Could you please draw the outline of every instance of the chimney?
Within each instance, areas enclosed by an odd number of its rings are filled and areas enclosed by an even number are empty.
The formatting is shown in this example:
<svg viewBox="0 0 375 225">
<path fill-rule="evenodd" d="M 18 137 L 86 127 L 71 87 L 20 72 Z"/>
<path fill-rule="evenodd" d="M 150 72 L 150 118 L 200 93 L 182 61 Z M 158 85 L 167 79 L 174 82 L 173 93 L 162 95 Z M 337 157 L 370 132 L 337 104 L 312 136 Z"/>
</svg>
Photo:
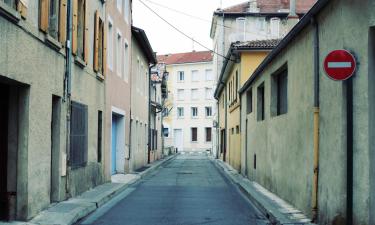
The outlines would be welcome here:
<svg viewBox="0 0 375 225">
<path fill-rule="evenodd" d="M 299 18 L 297 14 L 296 13 L 296 0 L 290 0 L 290 10 L 289 14 L 287 18 L 288 22 L 287 20 L 288 33 L 299 21 Z"/>
</svg>

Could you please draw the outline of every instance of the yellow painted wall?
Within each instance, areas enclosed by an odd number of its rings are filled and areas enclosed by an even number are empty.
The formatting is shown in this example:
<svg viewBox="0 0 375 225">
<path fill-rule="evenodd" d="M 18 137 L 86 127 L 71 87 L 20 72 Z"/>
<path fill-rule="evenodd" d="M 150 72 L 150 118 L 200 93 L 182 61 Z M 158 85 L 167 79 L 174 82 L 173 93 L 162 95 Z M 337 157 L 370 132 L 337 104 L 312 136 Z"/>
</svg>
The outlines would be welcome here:
<svg viewBox="0 0 375 225">
<path fill-rule="evenodd" d="M 220 95 L 219 100 L 219 119 L 220 131 L 225 128 L 225 113 L 227 114 L 226 147 L 227 148 L 226 161 L 234 168 L 239 171 L 241 170 L 241 139 L 240 108 L 240 102 L 238 94 L 237 95 L 237 101 L 234 100 L 230 101 L 229 98 L 229 82 L 232 81 L 234 85 L 233 84 L 233 88 L 235 88 L 235 82 L 236 71 L 238 71 L 239 77 L 239 84 L 238 88 L 240 89 L 244 83 L 248 80 L 250 76 L 264 59 L 270 51 L 250 51 L 248 52 L 243 52 L 239 55 L 241 56 L 240 63 L 236 63 L 233 67 L 227 80 L 225 83 L 226 85 L 226 89 L 224 89 Z M 224 90 L 226 90 L 227 96 L 227 103 L 224 110 L 222 106 L 222 102 L 225 97 Z M 218 145 L 220 146 L 221 140 L 221 132 Z M 221 159 L 224 159 L 223 154 L 220 154 Z M 234 93 L 237 93 L 235 90 Z"/>
</svg>

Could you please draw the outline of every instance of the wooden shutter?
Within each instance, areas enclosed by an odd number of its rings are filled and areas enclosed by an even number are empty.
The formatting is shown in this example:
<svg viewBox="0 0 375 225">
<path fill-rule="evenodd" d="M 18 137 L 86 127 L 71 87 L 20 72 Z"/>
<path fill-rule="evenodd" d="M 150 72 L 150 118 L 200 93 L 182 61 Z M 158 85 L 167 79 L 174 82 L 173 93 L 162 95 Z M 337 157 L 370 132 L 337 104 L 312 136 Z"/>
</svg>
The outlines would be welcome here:
<svg viewBox="0 0 375 225">
<path fill-rule="evenodd" d="M 102 33 L 103 35 L 103 46 L 102 44 L 103 48 L 103 73 L 104 77 L 106 75 L 107 65 L 107 31 L 106 27 L 107 27 L 103 21 Z"/>
<path fill-rule="evenodd" d="M 78 0 L 73 0 L 73 16 L 72 27 L 73 31 L 72 32 L 72 52 L 75 56 L 77 53 L 77 48 L 78 24 Z"/>
<path fill-rule="evenodd" d="M 85 25 L 84 34 L 84 41 L 83 39 L 84 47 L 84 60 L 87 65 L 88 63 L 89 56 L 88 58 L 89 52 L 89 36 L 88 19 L 89 18 L 88 15 L 87 4 L 87 0 L 84 0 L 84 19 L 84 27 Z"/>
<path fill-rule="evenodd" d="M 46 32 L 48 31 L 49 13 L 49 0 L 41 0 L 39 1 L 40 5 L 40 11 L 39 26 L 40 30 L 44 31 L 42 32 Z"/>
<path fill-rule="evenodd" d="M 20 13 L 23 18 L 26 18 L 27 14 L 27 8 L 25 4 L 21 1 L 19 0 L 17 4 L 17 9 L 19 13 Z"/>
<path fill-rule="evenodd" d="M 94 58 L 93 63 L 94 71 L 97 72 L 98 72 L 99 68 L 99 61 L 98 63 L 99 55 L 99 20 L 99 13 L 97 9 L 95 12 L 94 35 Z"/>
<path fill-rule="evenodd" d="M 60 0 L 59 15 L 59 40 L 64 46 L 66 39 L 66 32 L 67 26 L 66 28 L 67 16 L 67 0 Z"/>
</svg>

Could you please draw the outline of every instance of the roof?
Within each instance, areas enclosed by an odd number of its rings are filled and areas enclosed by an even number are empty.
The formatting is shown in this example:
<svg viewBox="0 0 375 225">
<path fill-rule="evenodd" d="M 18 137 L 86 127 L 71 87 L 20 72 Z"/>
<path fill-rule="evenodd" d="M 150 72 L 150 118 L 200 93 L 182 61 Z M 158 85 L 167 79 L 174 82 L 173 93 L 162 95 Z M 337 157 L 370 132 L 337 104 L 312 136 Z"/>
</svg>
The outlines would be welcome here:
<svg viewBox="0 0 375 225">
<path fill-rule="evenodd" d="M 134 26 L 131 27 L 132 33 L 132 34 L 138 42 L 140 45 L 141 49 L 146 56 L 150 63 L 155 64 L 157 63 L 157 59 L 156 58 L 155 53 L 152 48 L 150 43 L 144 30 L 141 29 Z"/>
<path fill-rule="evenodd" d="M 287 13 L 289 12 L 290 4 L 290 0 L 256 0 L 256 6 L 258 9 L 255 13 L 267 14 L 267 13 L 271 14 L 278 13 Z M 223 10 L 219 9 L 215 12 L 222 13 L 249 13 L 250 1 L 246 1 L 246 2 L 235 5 L 222 9 Z M 297 1 L 296 2 L 296 13 L 300 14 L 304 14 L 315 4 L 316 0 L 299 0 Z"/>
<path fill-rule="evenodd" d="M 319 0 L 311 9 L 293 28 L 280 42 L 276 48 L 271 51 L 250 77 L 239 91 L 240 95 L 244 92 L 250 87 L 254 80 L 256 80 L 258 76 L 260 76 L 265 68 L 271 63 L 273 59 L 277 57 L 281 51 L 282 51 L 300 34 L 303 29 L 309 25 L 314 18 L 331 0 Z"/>
<path fill-rule="evenodd" d="M 229 49 L 222 67 L 218 82 L 215 91 L 214 96 L 217 100 L 224 87 L 224 81 L 225 83 L 228 77 L 228 73 L 232 68 L 236 60 L 236 52 L 246 51 L 257 50 L 255 51 L 264 50 L 269 50 L 269 51 L 276 47 L 280 41 L 280 39 L 271 39 L 267 40 L 258 40 L 254 41 L 238 42 L 232 43 Z"/>
<path fill-rule="evenodd" d="M 211 62 L 213 57 L 212 58 L 212 53 L 209 51 L 194 51 L 192 52 L 182 53 L 159 55 L 157 57 L 159 63 L 164 63 L 168 65 L 173 64 L 195 63 L 204 62 Z"/>
<path fill-rule="evenodd" d="M 238 42 L 232 43 L 233 48 L 247 50 L 247 49 L 251 50 L 256 49 L 272 49 L 276 47 L 281 40 L 282 39 L 269 39 L 265 40 L 258 40 L 252 41 Z"/>
</svg>

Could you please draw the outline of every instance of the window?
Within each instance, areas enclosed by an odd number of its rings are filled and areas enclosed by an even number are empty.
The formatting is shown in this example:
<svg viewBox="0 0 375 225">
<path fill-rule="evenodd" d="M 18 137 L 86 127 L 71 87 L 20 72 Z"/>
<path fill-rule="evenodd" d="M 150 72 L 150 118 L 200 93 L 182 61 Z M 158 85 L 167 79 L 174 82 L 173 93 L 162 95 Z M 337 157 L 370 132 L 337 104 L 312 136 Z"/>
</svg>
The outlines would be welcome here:
<svg viewBox="0 0 375 225">
<path fill-rule="evenodd" d="M 198 108 L 196 107 L 191 107 L 191 114 L 193 118 L 199 117 L 198 116 Z"/>
<path fill-rule="evenodd" d="M 206 136 L 205 141 L 207 142 L 211 142 L 212 140 L 212 128 L 208 127 L 206 127 L 205 130 Z"/>
<path fill-rule="evenodd" d="M 65 44 L 66 36 L 66 17 L 67 13 L 66 8 L 66 2 L 55 0 L 48 0 L 50 1 L 44 0 L 46 1 L 40 1 L 39 12 L 40 13 L 39 18 L 40 18 L 39 23 L 39 27 L 43 32 L 47 33 L 52 37 L 59 40 L 61 43 Z M 12 7 L 16 9 L 18 3 L 19 7 L 25 7 L 20 11 L 25 10 L 26 13 L 26 6 L 21 2 L 14 0 L 5 0 L 5 3 Z M 86 5 L 84 1 L 79 3 Z M 78 7 L 76 5 L 75 9 Z"/>
<path fill-rule="evenodd" d="M 168 108 L 164 108 L 163 111 L 162 116 L 164 117 L 168 117 L 169 115 L 169 109 Z"/>
<path fill-rule="evenodd" d="M 288 109 L 288 96 L 287 85 L 288 81 L 287 74 L 288 74 L 287 69 L 285 69 L 280 72 L 272 76 L 272 89 L 273 87 L 272 96 L 272 100 L 273 115 L 281 115 L 287 113 Z M 275 111 L 276 108 L 276 113 Z"/>
<path fill-rule="evenodd" d="M 181 100 L 179 101 L 184 100 L 185 96 L 184 93 L 184 89 L 178 89 L 177 92 L 177 100 Z"/>
<path fill-rule="evenodd" d="M 206 81 L 212 81 L 213 79 L 213 73 L 212 69 L 206 69 L 205 71 L 205 75 Z"/>
<path fill-rule="evenodd" d="M 237 95 L 239 88 L 239 80 L 238 71 L 236 71 L 235 86 L 236 87 L 234 91 L 234 96 L 236 96 L 235 99 L 237 99 Z"/>
<path fill-rule="evenodd" d="M 206 88 L 205 91 L 205 98 L 208 99 L 212 99 L 213 97 L 212 88 Z"/>
<path fill-rule="evenodd" d="M 0 0 L 1 1 L 8 5 L 9 6 L 15 9 L 17 8 L 17 1 L 15 0 Z"/>
<path fill-rule="evenodd" d="M 197 70 L 193 70 L 192 73 L 192 81 L 199 81 L 199 71 Z"/>
<path fill-rule="evenodd" d="M 192 100 L 197 100 L 199 97 L 199 93 L 198 89 L 191 89 L 191 96 Z"/>
<path fill-rule="evenodd" d="M 121 12 L 122 4 L 122 0 L 116 0 L 117 9 Z"/>
<path fill-rule="evenodd" d="M 180 83 L 181 82 L 185 80 L 184 75 L 184 71 L 178 71 L 177 74 L 177 79 Z"/>
<path fill-rule="evenodd" d="M 245 41 L 246 39 L 246 18 L 242 17 L 240 17 L 236 19 L 237 32 L 237 36 L 236 41 Z"/>
<path fill-rule="evenodd" d="M 194 128 L 191 128 L 191 141 L 193 142 L 197 142 L 198 140 L 197 135 L 198 137 L 198 132 L 197 134 L 198 131 L 196 127 L 192 127 Z"/>
<path fill-rule="evenodd" d="M 126 22 L 129 23 L 130 19 L 129 16 L 130 18 L 130 0 L 125 0 L 124 5 L 124 17 Z"/>
<path fill-rule="evenodd" d="M 240 132 L 239 125 L 237 125 L 236 128 L 236 134 L 239 134 Z"/>
<path fill-rule="evenodd" d="M 129 79 L 129 59 L 130 61 L 129 52 L 129 46 L 127 42 L 125 42 L 124 49 L 124 54 L 123 71 L 124 79 L 127 83 Z"/>
<path fill-rule="evenodd" d="M 94 43 L 94 71 L 99 73 L 103 75 L 105 74 L 105 67 L 106 69 L 105 62 L 105 58 L 104 43 L 105 39 L 104 34 L 105 36 L 104 29 L 104 24 L 103 20 L 99 17 L 99 12 L 97 11 L 95 12 L 95 16 Z"/>
<path fill-rule="evenodd" d="M 118 74 L 121 78 L 122 76 L 122 63 L 120 62 L 124 61 L 122 59 L 122 48 L 121 33 L 119 32 L 117 32 L 116 47 L 116 66 L 117 76 Z"/>
<path fill-rule="evenodd" d="M 112 21 L 109 17 L 108 20 L 109 20 L 108 25 L 108 57 L 108 66 L 112 71 L 113 69 L 113 38 L 114 38 L 113 33 L 113 28 Z"/>
<path fill-rule="evenodd" d="M 73 168 L 77 168 L 85 166 L 87 162 L 88 140 L 88 111 L 87 106 L 76 102 L 72 102 L 71 107 L 71 119 L 70 123 L 71 128 L 70 137 L 70 152 L 69 165 Z"/>
<path fill-rule="evenodd" d="M 82 59 L 86 59 L 85 56 L 85 52 L 87 52 L 87 48 L 86 44 L 87 40 L 85 36 L 89 36 L 85 33 L 88 31 L 88 28 L 84 26 L 86 25 L 86 1 L 84 0 L 77 0 L 73 5 L 73 13 L 77 16 L 73 16 L 73 51 L 76 55 Z M 75 47 L 74 43 L 77 43 Z"/>
<path fill-rule="evenodd" d="M 169 128 L 163 128 L 163 133 L 164 137 L 169 137 Z"/>
<path fill-rule="evenodd" d="M 279 37 L 280 35 L 280 19 L 278 18 L 271 18 L 270 23 L 270 28 L 271 36 L 274 37 Z"/>
<path fill-rule="evenodd" d="M 252 113 L 253 109 L 252 93 L 252 89 L 251 89 L 247 91 L 246 96 L 246 101 L 247 103 L 246 108 L 247 114 L 248 114 Z"/>
<path fill-rule="evenodd" d="M 206 117 L 211 117 L 212 115 L 212 107 L 205 107 L 205 111 Z"/>
<path fill-rule="evenodd" d="M 264 83 L 262 83 L 257 89 L 257 120 L 260 121 L 264 120 L 265 118 L 265 104 L 264 87 Z"/>
<path fill-rule="evenodd" d="M 177 117 L 179 118 L 183 118 L 184 116 L 184 108 L 182 107 L 177 107 Z"/>
<path fill-rule="evenodd" d="M 97 161 L 100 162 L 102 161 L 102 130 L 103 122 L 102 111 L 98 111 L 98 126 L 97 143 Z"/>
</svg>

